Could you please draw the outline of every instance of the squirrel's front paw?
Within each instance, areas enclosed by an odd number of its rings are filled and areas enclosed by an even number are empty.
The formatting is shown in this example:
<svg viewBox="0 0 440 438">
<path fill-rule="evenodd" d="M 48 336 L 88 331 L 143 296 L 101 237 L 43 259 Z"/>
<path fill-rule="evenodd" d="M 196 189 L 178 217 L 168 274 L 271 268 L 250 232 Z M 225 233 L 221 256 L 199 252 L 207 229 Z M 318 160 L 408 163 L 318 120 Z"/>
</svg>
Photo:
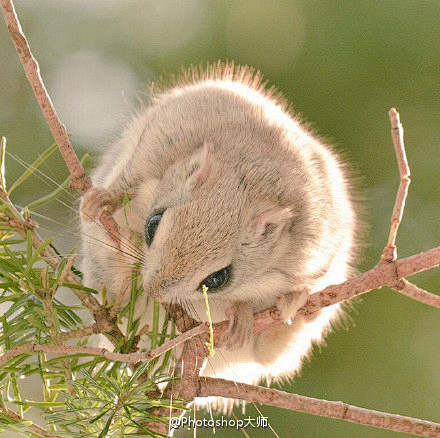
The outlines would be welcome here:
<svg viewBox="0 0 440 438">
<path fill-rule="evenodd" d="M 294 319 L 299 308 L 303 307 L 307 301 L 310 295 L 310 289 L 305 288 L 300 291 L 294 291 L 281 296 L 278 300 L 277 305 L 278 310 L 280 313 L 281 320 L 290 325 Z"/>
<path fill-rule="evenodd" d="M 99 217 L 104 210 L 108 210 L 111 214 L 114 212 L 116 207 L 115 205 L 114 198 L 111 193 L 107 190 L 103 188 L 91 188 L 83 197 L 81 201 L 80 208 L 80 217 L 82 223 L 90 223 L 99 221 Z"/>
<path fill-rule="evenodd" d="M 253 318 L 254 316 L 252 307 L 247 303 L 239 302 L 234 304 L 226 311 L 226 315 L 229 319 L 229 324 L 228 328 L 221 338 L 220 345 L 221 348 L 225 348 L 231 350 L 237 349 L 249 343 L 252 338 L 253 330 Z"/>
</svg>

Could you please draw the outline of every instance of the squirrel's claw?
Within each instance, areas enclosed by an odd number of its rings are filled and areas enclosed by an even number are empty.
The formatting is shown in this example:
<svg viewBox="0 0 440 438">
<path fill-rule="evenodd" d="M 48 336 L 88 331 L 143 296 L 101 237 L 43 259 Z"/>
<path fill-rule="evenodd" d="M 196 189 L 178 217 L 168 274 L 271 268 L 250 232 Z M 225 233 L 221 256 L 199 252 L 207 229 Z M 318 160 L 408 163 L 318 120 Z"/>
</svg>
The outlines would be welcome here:
<svg viewBox="0 0 440 438">
<path fill-rule="evenodd" d="M 299 308 L 303 307 L 307 301 L 310 295 L 310 288 L 305 288 L 300 291 L 294 291 L 281 296 L 278 300 L 277 305 L 278 310 L 280 313 L 281 320 L 287 324 L 291 324 L 294 319 Z"/>
<path fill-rule="evenodd" d="M 249 304 L 241 302 L 233 304 L 226 312 L 226 316 L 229 317 L 229 324 L 228 328 L 221 338 L 220 347 L 230 350 L 237 349 L 249 343 L 252 338 L 253 330 L 253 309 Z"/>
<path fill-rule="evenodd" d="M 91 188 L 83 197 L 81 201 L 80 208 L 80 217 L 82 223 L 90 223 L 99 221 L 99 217 L 104 210 L 108 210 L 111 214 L 114 212 L 116 207 L 114 202 L 114 198 L 111 193 L 107 190 L 103 188 Z"/>
</svg>

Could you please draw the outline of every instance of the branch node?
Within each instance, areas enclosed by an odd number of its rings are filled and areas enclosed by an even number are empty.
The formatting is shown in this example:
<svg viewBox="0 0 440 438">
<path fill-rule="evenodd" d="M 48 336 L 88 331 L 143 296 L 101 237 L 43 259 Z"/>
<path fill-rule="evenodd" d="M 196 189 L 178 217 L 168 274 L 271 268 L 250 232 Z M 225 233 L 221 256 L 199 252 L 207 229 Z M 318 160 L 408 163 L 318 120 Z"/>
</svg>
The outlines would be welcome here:
<svg viewBox="0 0 440 438">
<path fill-rule="evenodd" d="M 381 256 L 381 260 L 383 260 L 385 262 L 391 263 L 397 259 L 397 249 L 395 245 L 391 244 L 384 248 L 383 252 Z"/>
<path fill-rule="evenodd" d="M 71 180 L 69 184 L 69 187 L 74 190 L 83 195 L 84 194 L 92 187 L 92 184 L 90 178 L 83 172 L 81 175 Z"/>
</svg>

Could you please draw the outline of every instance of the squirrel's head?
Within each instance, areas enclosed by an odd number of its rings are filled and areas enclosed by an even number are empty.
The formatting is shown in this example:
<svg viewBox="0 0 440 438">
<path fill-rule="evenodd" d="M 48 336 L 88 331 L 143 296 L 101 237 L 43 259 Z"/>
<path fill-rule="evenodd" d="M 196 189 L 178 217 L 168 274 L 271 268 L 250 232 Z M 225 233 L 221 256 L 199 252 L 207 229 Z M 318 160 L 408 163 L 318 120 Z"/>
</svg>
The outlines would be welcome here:
<svg viewBox="0 0 440 438">
<path fill-rule="evenodd" d="M 186 302 L 203 298 L 202 285 L 206 285 L 211 296 L 258 300 L 258 296 L 267 293 L 276 275 L 278 285 L 284 274 L 277 269 L 276 263 L 287 249 L 290 240 L 286 238 L 293 216 L 292 211 L 266 199 L 248 195 L 252 175 L 240 175 L 240 170 L 234 171 L 216 154 L 213 146 L 206 143 L 191 156 L 172 165 L 165 173 L 156 188 L 150 211 L 145 222 L 145 264 L 143 270 L 144 289 L 155 299 L 164 302 Z"/>
</svg>

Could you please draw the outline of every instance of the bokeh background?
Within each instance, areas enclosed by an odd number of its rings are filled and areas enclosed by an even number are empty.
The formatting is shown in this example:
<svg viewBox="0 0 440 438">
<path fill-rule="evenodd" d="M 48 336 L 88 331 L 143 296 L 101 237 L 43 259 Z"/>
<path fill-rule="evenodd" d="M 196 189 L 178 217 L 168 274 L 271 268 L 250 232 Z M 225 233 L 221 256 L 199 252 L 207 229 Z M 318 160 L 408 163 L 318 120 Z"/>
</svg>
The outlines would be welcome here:
<svg viewBox="0 0 440 438">
<path fill-rule="evenodd" d="M 386 241 L 390 216 L 399 180 L 390 134 L 387 111 L 394 105 L 400 111 L 405 130 L 406 145 L 413 180 L 403 222 L 398 237 L 399 257 L 408 256 L 440 244 L 440 147 L 440 2 L 403 0 L 354 0 L 343 2 L 324 0 L 253 0 L 231 1 L 199 0 L 93 0 L 16 0 L 17 10 L 49 91 L 78 153 L 91 152 L 91 167 L 98 154 L 97 148 L 105 145 L 116 135 L 133 108 L 145 99 L 149 82 L 194 63 L 229 59 L 261 69 L 271 85 L 276 85 L 297 111 L 339 150 L 362 178 L 358 185 L 366 210 L 365 219 L 370 228 L 359 265 L 361 271 L 375 264 Z M 342 401 L 367 408 L 440 421 L 440 312 L 385 289 L 368 294 L 351 309 L 348 330 L 340 329 L 329 336 L 326 347 L 316 351 L 313 358 L 291 384 L 283 385 L 284 389 L 308 396 Z M 2 21 L 0 27 L 0 134 L 8 138 L 8 152 L 30 163 L 53 142 L 24 74 Z M 268 416 L 272 430 L 247 429 L 248 436 L 392 438 L 400 434 L 319 417 L 260 406 L 261 415 Z M 71 232 L 75 226 L 75 213 L 59 201 L 37 210 L 49 219 L 40 219 L 44 236 L 55 235 L 60 249 L 67 250 L 79 242 Z M 22 206 L 53 189 L 37 174 L 14 192 L 13 201 Z M 440 271 L 436 269 L 411 278 L 419 286 L 434 292 L 440 291 Z M 42 171 L 59 183 L 68 175 L 61 158 L 53 157 Z M 17 160 L 8 156 L 7 176 L 10 183 L 24 170 Z M 216 429 L 217 437 L 241 436 L 239 431 Z M 214 431 L 198 429 L 197 437 L 211 436 Z M 256 408 L 249 405 L 245 415 L 258 416 Z M 75 205 L 73 197 L 63 196 L 63 202 Z M 236 410 L 237 418 L 243 418 L 241 411 Z"/>
</svg>

